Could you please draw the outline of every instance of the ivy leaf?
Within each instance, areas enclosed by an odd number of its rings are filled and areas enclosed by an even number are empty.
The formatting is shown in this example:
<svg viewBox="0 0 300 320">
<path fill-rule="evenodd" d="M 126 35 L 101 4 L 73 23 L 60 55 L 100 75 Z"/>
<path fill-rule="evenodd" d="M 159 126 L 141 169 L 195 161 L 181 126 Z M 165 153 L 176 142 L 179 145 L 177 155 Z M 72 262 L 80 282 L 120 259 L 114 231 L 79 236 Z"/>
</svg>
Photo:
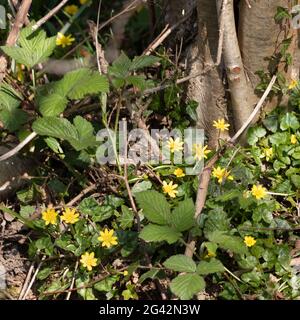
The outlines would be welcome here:
<svg viewBox="0 0 300 320">
<path fill-rule="evenodd" d="M 219 272 L 223 272 L 225 270 L 223 264 L 218 260 L 214 258 L 209 261 L 210 262 L 204 261 L 202 261 L 198 264 L 197 269 L 197 273 L 200 275 L 206 275 Z"/>
<path fill-rule="evenodd" d="M 182 232 L 187 230 L 191 228 L 195 225 L 195 221 L 194 217 L 195 209 L 194 203 L 192 199 L 187 199 L 181 202 L 180 202 L 178 206 L 174 209 L 171 215 L 170 221 L 172 226 L 178 231 Z"/>
<path fill-rule="evenodd" d="M 188 300 L 192 299 L 194 295 L 201 291 L 205 289 L 205 283 L 204 279 L 200 276 L 196 274 L 194 274 L 188 273 L 190 274 L 180 275 L 176 277 L 176 278 L 171 281 L 170 287 L 171 291 L 176 295 L 182 300 Z"/>
<path fill-rule="evenodd" d="M 158 192 L 153 190 L 146 191 L 140 192 L 135 195 L 139 207 L 143 209 L 143 213 L 148 220 L 154 223 L 165 225 L 170 221 L 170 206 L 166 199 L 163 195 Z"/>
<path fill-rule="evenodd" d="M 181 272 L 195 272 L 196 270 L 196 264 L 193 260 L 193 259 L 184 255 L 178 254 L 180 255 L 176 255 L 172 256 L 169 258 L 163 263 L 165 267 L 174 271 Z"/>
<path fill-rule="evenodd" d="M 167 226 L 160 226 L 152 224 L 148 224 L 150 225 L 145 226 L 141 232 L 140 234 L 140 238 L 148 242 L 157 242 L 166 241 L 170 244 L 174 243 L 181 237 L 181 233 Z"/>
<path fill-rule="evenodd" d="M 132 227 L 134 218 L 134 214 L 132 210 L 128 210 L 130 209 L 126 206 L 122 205 L 121 207 L 122 213 L 118 220 L 120 224 L 120 226 L 123 230 L 128 229 L 129 229 Z"/>
</svg>

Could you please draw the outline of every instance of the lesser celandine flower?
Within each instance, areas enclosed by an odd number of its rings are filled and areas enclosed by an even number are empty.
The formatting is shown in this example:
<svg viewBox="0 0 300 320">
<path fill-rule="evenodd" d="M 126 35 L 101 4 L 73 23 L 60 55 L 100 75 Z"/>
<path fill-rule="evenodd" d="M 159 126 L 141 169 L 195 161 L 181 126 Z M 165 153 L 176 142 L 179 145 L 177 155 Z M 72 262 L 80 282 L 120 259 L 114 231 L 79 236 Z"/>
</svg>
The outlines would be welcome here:
<svg viewBox="0 0 300 320">
<path fill-rule="evenodd" d="M 253 185 L 252 190 L 251 188 L 251 192 L 254 197 L 259 200 L 260 199 L 264 198 L 266 196 L 267 192 L 266 187 L 265 189 L 262 185 L 258 184 L 259 185 Z"/>
<path fill-rule="evenodd" d="M 199 161 L 203 159 L 207 159 L 207 154 L 208 154 L 212 151 L 207 149 L 207 146 L 204 146 L 203 148 L 202 144 L 194 144 L 193 148 L 194 150 L 194 158 Z"/>
<path fill-rule="evenodd" d="M 67 46 L 73 45 L 71 44 L 75 41 L 75 37 L 74 39 L 71 35 L 66 36 L 63 34 L 59 32 L 57 36 L 56 43 L 57 46 L 62 46 L 62 48 L 64 48 Z"/>
<path fill-rule="evenodd" d="M 233 176 L 231 174 L 230 176 L 230 171 L 228 171 L 224 168 L 222 168 L 219 166 L 216 168 L 214 168 L 212 173 L 213 177 L 217 178 L 218 179 L 218 183 L 220 184 L 224 181 L 223 180 L 229 179 L 227 180 L 233 180 Z"/>
<path fill-rule="evenodd" d="M 129 274 L 127 270 L 125 270 L 124 272 L 123 270 L 123 275 L 126 276 Z"/>
<path fill-rule="evenodd" d="M 76 209 L 74 209 L 66 208 L 60 218 L 61 218 L 61 220 L 68 224 L 74 224 L 79 221 L 79 213 L 76 213 Z"/>
<path fill-rule="evenodd" d="M 218 119 L 217 121 L 213 121 L 213 126 L 222 132 L 223 132 L 227 130 L 229 130 L 230 125 L 227 122 L 226 124 L 224 119 Z"/>
<path fill-rule="evenodd" d="M 78 6 L 76 5 L 69 5 L 64 8 L 64 12 L 65 12 L 70 15 L 73 15 L 77 13 L 78 11 Z"/>
<path fill-rule="evenodd" d="M 178 186 L 177 184 L 173 184 L 173 181 L 172 181 L 169 183 L 168 183 L 165 181 L 163 181 L 163 192 L 169 195 L 171 198 L 175 198 L 177 193 L 179 192 L 176 190 Z"/>
<path fill-rule="evenodd" d="M 296 86 L 297 88 L 298 82 L 298 81 L 294 79 L 290 82 L 288 89 L 291 90 L 295 88 Z"/>
<path fill-rule="evenodd" d="M 169 148 L 171 153 L 173 153 L 177 151 L 182 151 L 183 149 L 183 142 L 179 139 L 181 138 L 177 138 L 174 140 L 173 138 L 169 138 L 169 141 L 168 139 L 167 144 Z"/>
<path fill-rule="evenodd" d="M 247 247 L 251 247 L 255 245 L 256 243 L 256 241 L 254 237 L 250 236 L 245 236 L 244 239 L 244 243 L 245 243 Z"/>
<path fill-rule="evenodd" d="M 296 135 L 292 134 L 290 138 L 291 145 L 292 144 L 296 144 L 297 143 L 297 139 Z"/>
<path fill-rule="evenodd" d="M 42 213 L 42 219 L 44 220 L 46 225 L 52 224 L 53 225 L 57 224 L 56 223 L 57 218 L 58 214 L 53 208 L 49 208 L 43 212 Z"/>
<path fill-rule="evenodd" d="M 99 241 L 102 242 L 102 247 L 107 246 L 105 247 L 109 248 L 113 246 L 118 244 L 117 238 L 118 237 L 114 236 L 114 230 L 112 229 L 110 230 L 106 228 L 104 231 L 100 231 L 100 235 L 98 238 Z"/>
<path fill-rule="evenodd" d="M 95 267 L 97 264 L 97 258 L 95 258 L 95 256 L 94 252 L 88 253 L 90 252 L 85 252 L 82 256 L 81 254 L 81 259 L 80 261 L 83 266 L 83 267 L 87 268 L 88 271 L 91 271 L 93 267 Z"/>
<path fill-rule="evenodd" d="M 180 178 L 185 176 L 185 174 L 181 168 L 178 168 L 174 170 L 174 174 L 175 174 L 177 178 Z"/>
<path fill-rule="evenodd" d="M 264 151 L 264 155 L 267 161 L 269 161 L 273 156 L 273 149 L 272 147 L 270 148 L 265 148 Z"/>
</svg>

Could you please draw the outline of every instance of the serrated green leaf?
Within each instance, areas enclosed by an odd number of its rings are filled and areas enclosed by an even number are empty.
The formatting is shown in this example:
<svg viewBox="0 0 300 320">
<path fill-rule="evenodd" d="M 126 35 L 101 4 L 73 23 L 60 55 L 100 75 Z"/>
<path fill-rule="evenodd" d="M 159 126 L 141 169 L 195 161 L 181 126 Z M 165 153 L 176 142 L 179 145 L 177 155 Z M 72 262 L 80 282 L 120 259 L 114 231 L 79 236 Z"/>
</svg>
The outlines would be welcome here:
<svg viewBox="0 0 300 320">
<path fill-rule="evenodd" d="M 194 226 L 195 224 L 194 213 L 195 215 L 195 207 L 194 203 L 192 199 L 187 199 L 185 200 L 180 202 L 178 206 L 174 209 L 171 215 L 170 222 L 173 227 L 178 231 L 182 232 L 188 230 Z"/>
<path fill-rule="evenodd" d="M 129 75 L 129 71 L 131 66 L 131 61 L 123 51 L 120 56 L 113 62 L 112 66 L 109 67 L 109 73 L 115 77 L 124 79 L 125 78 Z"/>
<path fill-rule="evenodd" d="M 158 192 L 153 190 L 140 192 L 135 195 L 139 207 L 143 209 L 143 213 L 148 220 L 154 223 L 165 225 L 170 221 L 170 206 L 166 199 L 163 195 Z"/>
<path fill-rule="evenodd" d="M 209 241 L 217 243 L 220 247 L 226 250 L 229 250 L 235 253 L 240 254 L 248 254 L 248 250 L 244 243 L 243 242 L 239 237 L 228 235 L 221 231 L 214 231 L 207 234 Z"/>
<path fill-rule="evenodd" d="M 49 116 L 57 116 L 64 111 L 67 106 L 68 102 L 67 98 L 57 93 L 53 93 L 53 94 L 45 96 L 38 96 L 37 102 L 39 107 L 39 110 L 42 115 L 46 117 Z"/>
<path fill-rule="evenodd" d="M 121 206 L 122 214 L 119 218 L 118 221 L 120 223 L 120 227 L 123 229 L 128 229 L 132 227 L 134 218 L 134 214 L 132 210 L 128 210 L 130 209 L 126 206 L 123 205 Z"/>
<path fill-rule="evenodd" d="M 74 139 L 78 140 L 78 133 L 76 129 L 68 120 L 63 118 L 49 117 L 42 117 L 44 118 L 39 118 L 33 123 L 32 127 L 35 132 L 40 135 L 44 136 L 48 136 L 55 137 L 55 138 L 67 140 L 71 138 Z"/>
<path fill-rule="evenodd" d="M 103 92 L 109 92 L 109 85 L 107 77 L 91 70 L 87 68 L 82 68 L 77 70 L 67 73 L 62 80 L 59 81 L 60 90 L 67 95 L 69 99 L 75 99 L 73 100 L 82 99 L 85 95 L 95 94 Z"/>
<path fill-rule="evenodd" d="M 197 269 L 197 273 L 200 275 L 206 275 L 219 272 L 223 272 L 225 270 L 223 264 L 218 260 L 214 258 L 209 261 L 210 262 L 204 261 L 202 261 L 198 264 Z"/>
<path fill-rule="evenodd" d="M 31 25 L 21 30 L 18 42 L 19 46 L 14 47 L 2 46 L 1 49 L 9 56 L 14 59 L 19 63 L 31 68 L 37 64 L 43 62 L 51 55 L 54 50 L 56 46 L 56 36 L 48 38 L 46 36 L 46 32 L 41 29 L 40 30 L 32 32 Z"/>
<path fill-rule="evenodd" d="M 141 232 L 139 237 L 144 240 L 148 242 L 155 242 L 166 241 L 170 244 L 174 243 L 181 237 L 181 233 L 172 229 L 172 228 L 165 226 L 160 226 L 152 224 L 148 224 L 150 225 L 145 226 Z"/>
<path fill-rule="evenodd" d="M 196 274 L 186 274 L 184 275 L 180 275 L 173 279 L 170 285 L 170 288 L 172 292 L 176 295 L 182 300 L 188 300 L 192 299 L 194 295 L 201 291 L 205 289 L 205 283 L 204 279 L 200 276 Z"/>
<path fill-rule="evenodd" d="M 193 259 L 184 255 L 178 254 L 180 255 L 176 255 L 172 256 L 166 260 L 163 264 L 165 267 L 174 271 L 181 272 L 195 272 L 196 270 L 196 264 L 193 260 Z"/>
<path fill-rule="evenodd" d="M 160 61 L 160 58 L 154 56 L 148 55 L 150 56 L 138 56 L 134 58 L 130 66 L 129 70 L 132 71 L 133 71 L 147 67 L 149 67 L 156 63 Z"/>
<path fill-rule="evenodd" d="M 139 283 L 141 283 L 142 284 L 145 280 L 149 278 L 151 279 L 155 279 L 160 272 L 161 274 L 161 270 L 159 269 L 153 269 L 151 270 L 150 270 L 141 275 L 139 279 Z"/>
</svg>

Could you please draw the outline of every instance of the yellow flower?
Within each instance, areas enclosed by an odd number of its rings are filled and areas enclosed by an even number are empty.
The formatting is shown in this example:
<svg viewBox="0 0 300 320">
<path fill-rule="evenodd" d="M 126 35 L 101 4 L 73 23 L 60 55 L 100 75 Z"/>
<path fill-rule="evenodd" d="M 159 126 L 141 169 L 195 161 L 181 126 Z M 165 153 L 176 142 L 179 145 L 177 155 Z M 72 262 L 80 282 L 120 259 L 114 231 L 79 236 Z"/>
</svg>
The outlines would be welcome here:
<svg viewBox="0 0 300 320">
<path fill-rule="evenodd" d="M 66 36 L 59 32 L 57 36 L 56 43 L 57 46 L 62 46 L 62 48 L 64 48 L 67 46 L 73 45 L 72 44 L 75 40 L 76 39 L 71 37 L 73 36 L 70 35 Z"/>
<path fill-rule="evenodd" d="M 174 198 L 176 197 L 176 193 L 177 193 L 179 192 L 175 189 L 179 186 L 176 184 L 173 185 L 173 181 L 172 180 L 169 184 L 165 181 L 163 181 L 163 192 L 168 194 L 170 197 Z"/>
<path fill-rule="evenodd" d="M 174 170 L 174 174 L 175 174 L 177 178 L 180 178 L 185 176 L 185 174 L 181 168 L 178 168 Z"/>
<path fill-rule="evenodd" d="M 207 255 L 206 253 L 205 258 L 209 258 L 216 257 L 216 254 L 213 252 L 209 250 L 208 249 Z"/>
<path fill-rule="evenodd" d="M 168 139 L 167 144 L 169 148 L 171 153 L 175 153 L 174 152 L 183 150 L 183 143 L 184 142 L 180 141 L 180 138 L 176 138 L 175 141 L 173 138 L 169 138 L 169 141 Z"/>
<path fill-rule="evenodd" d="M 100 231 L 100 236 L 98 238 L 99 241 L 102 242 L 102 247 L 107 246 L 105 247 L 109 248 L 114 245 L 117 245 L 118 243 L 117 238 L 118 237 L 114 236 L 114 231 L 113 229 L 109 230 L 107 228 L 103 231 L 105 232 Z"/>
<path fill-rule="evenodd" d="M 74 224 L 79 221 L 79 215 L 80 214 L 76 213 L 76 209 L 74 209 L 66 208 L 62 215 L 61 216 L 61 220 L 64 221 L 66 222 L 64 223 Z"/>
<path fill-rule="evenodd" d="M 293 79 L 289 85 L 288 89 L 291 90 L 298 86 L 298 81 L 294 79 Z"/>
<path fill-rule="evenodd" d="M 85 4 L 88 0 L 79 0 L 79 1 L 81 5 Z"/>
<path fill-rule="evenodd" d="M 65 12 L 70 15 L 73 15 L 77 13 L 78 11 L 78 6 L 76 5 L 69 5 L 64 8 L 64 12 Z"/>
<path fill-rule="evenodd" d="M 251 192 L 254 197 L 256 197 L 256 199 L 261 199 L 265 197 L 267 193 L 266 187 L 265 189 L 262 185 L 253 185 Z"/>
<path fill-rule="evenodd" d="M 216 168 L 214 168 L 212 173 L 213 177 L 217 178 L 218 179 L 218 183 L 221 184 L 223 181 L 223 179 L 233 180 L 233 176 L 231 174 L 230 176 L 230 171 L 227 171 L 224 167 L 223 169 L 219 166 Z"/>
<path fill-rule="evenodd" d="M 297 139 L 296 135 L 292 134 L 290 140 L 291 144 L 296 144 L 297 143 Z"/>
<path fill-rule="evenodd" d="M 224 130 L 230 130 L 228 129 L 230 126 L 227 122 L 226 124 L 224 119 L 218 119 L 218 120 L 213 122 L 213 126 L 218 129 L 222 132 L 226 131 Z"/>
<path fill-rule="evenodd" d="M 53 224 L 51 225 L 55 225 L 58 214 L 53 208 L 48 208 L 46 211 L 42 212 L 42 218 L 45 222 L 46 225 Z"/>
<path fill-rule="evenodd" d="M 83 266 L 83 267 L 87 268 L 88 271 L 91 271 L 93 266 L 94 268 L 97 264 L 97 258 L 94 257 L 94 252 L 89 253 L 87 252 L 82 255 L 81 254 L 81 259 L 80 261 Z"/>
<path fill-rule="evenodd" d="M 251 236 L 245 236 L 244 239 L 244 243 L 245 243 L 247 247 L 251 247 L 255 245 L 256 244 L 256 240 Z"/>
<path fill-rule="evenodd" d="M 194 144 L 193 149 L 194 147 L 195 156 L 194 156 L 196 160 L 200 161 L 201 160 L 204 158 L 205 159 L 207 159 L 207 154 L 208 154 L 212 151 L 207 149 L 207 146 L 204 146 L 203 148 L 202 144 Z"/>
<path fill-rule="evenodd" d="M 267 161 L 269 161 L 273 156 L 273 151 L 272 147 L 270 148 L 265 148 L 264 151 L 264 155 Z"/>
<path fill-rule="evenodd" d="M 123 270 L 123 275 L 126 276 L 128 275 L 128 271 L 126 269 L 124 272 Z"/>
</svg>

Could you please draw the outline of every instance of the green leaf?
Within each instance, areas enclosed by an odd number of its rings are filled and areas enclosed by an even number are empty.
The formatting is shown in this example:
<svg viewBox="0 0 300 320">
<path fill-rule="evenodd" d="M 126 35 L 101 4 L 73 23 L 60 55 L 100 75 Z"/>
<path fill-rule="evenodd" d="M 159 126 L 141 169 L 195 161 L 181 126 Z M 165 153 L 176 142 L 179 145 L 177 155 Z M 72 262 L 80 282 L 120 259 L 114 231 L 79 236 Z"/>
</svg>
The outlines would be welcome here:
<svg viewBox="0 0 300 320">
<path fill-rule="evenodd" d="M 192 299 L 194 295 L 201 291 L 205 289 L 205 283 L 204 279 L 200 276 L 196 274 L 186 274 L 184 275 L 180 275 L 173 279 L 170 285 L 170 288 L 172 292 L 176 295 L 182 300 L 188 300 Z"/>
<path fill-rule="evenodd" d="M 108 219 L 113 215 L 114 211 L 114 210 L 111 206 L 107 205 L 99 205 L 97 201 L 92 197 L 88 197 L 81 201 L 81 202 L 78 208 L 82 213 L 86 214 L 91 216 L 93 221 L 96 222 L 101 222 Z"/>
<path fill-rule="evenodd" d="M 226 250 L 229 250 L 235 253 L 240 254 L 248 254 L 248 250 L 241 238 L 233 236 L 230 236 L 221 231 L 213 231 L 215 232 L 208 233 L 207 237 L 208 237 L 209 241 L 217 243 L 220 247 Z"/>
<path fill-rule="evenodd" d="M 178 232 L 169 227 L 165 226 L 161 226 L 150 224 L 146 226 L 145 226 L 141 232 L 139 237 L 144 240 L 148 242 L 157 242 L 166 241 L 170 244 L 175 243 L 181 237 L 181 233 Z"/>
<path fill-rule="evenodd" d="M 176 255 L 172 256 L 166 260 L 163 264 L 165 267 L 174 271 L 181 272 L 195 272 L 196 270 L 196 264 L 193 260 L 193 259 L 184 255 L 178 254 L 180 255 Z"/>
<path fill-rule="evenodd" d="M 160 58 L 154 56 L 148 55 L 150 56 L 139 56 L 134 58 L 130 66 L 129 70 L 132 71 L 133 71 L 147 67 L 149 67 L 156 63 L 160 61 Z"/>
<path fill-rule="evenodd" d="M 253 128 L 249 128 L 248 133 L 248 143 L 251 145 L 253 145 L 258 142 L 259 138 L 261 138 L 266 135 L 267 132 L 266 131 L 263 127 L 251 127 Z"/>
<path fill-rule="evenodd" d="M 135 184 L 131 190 L 133 195 L 135 196 L 137 193 L 151 189 L 152 185 L 151 181 L 141 181 L 143 182 L 139 182 Z"/>
<path fill-rule="evenodd" d="M 200 275 L 206 275 L 219 272 L 223 272 L 225 270 L 223 264 L 218 260 L 214 258 L 209 261 L 210 262 L 204 261 L 202 261 L 198 264 L 197 269 L 197 273 Z"/>
<path fill-rule="evenodd" d="M 27 121 L 27 113 L 22 110 L 18 109 L 23 98 L 10 86 L 6 84 L 2 84 L 0 87 L 0 121 L 2 121 L 4 128 L 12 132 L 18 130 L 21 126 L 23 124 Z"/>
<path fill-rule="evenodd" d="M 283 144 L 281 145 L 288 144 L 290 141 L 290 136 L 288 132 L 277 132 L 269 137 L 269 139 L 272 144 L 277 146 Z"/>
<path fill-rule="evenodd" d="M 265 127 L 270 131 L 274 133 L 278 130 L 278 119 L 277 115 L 269 115 L 262 121 Z"/>
<path fill-rule="evenodd" d="M 38 273 L 36 278 L 39 280 L 45 280 L 51 273 L 52 269 L 50 267 L 46 267 L 46 268 L 41 269 Z"/>
<path fill-rule="evenodd" d="M 1 49 L 9 56 L 14 59 L 19 63 L 31 68 L 37 64 L 43 62 L 51 55 L 54 50 L 56 46 L 56 37 L 46 38 L 46 32 L 41 29 L 37 31 L 33 32 L 30 25 L 22 30 L 20 33 L 19 41 L 18 42 L 19 46 L 14 47 L 2 46 Z"/>
<path fill-rule="evenodd" d="M 113 62 L 112 66 L 109 67 L 109 73 L 114 76 L 120 78 L 124 79 L 125 78 L 129 75 L 129 71 L 131 66 L 131 61 L 123 51 L 120 56 Z"/>
<path fill-rule="evenodd" d="M 83 68 L 67 73 L 62 80 L 59 81 L 60 90 L 67 95 L 69 99 L 75 99 L 75 100 L 84 98 L 87 95 L 95 94 L 103 92 L 109 92 L 109 85 L 107 77 L 99 74 L 99 73 L 91 70 L 87 68 Z"/>
<path fill-rule="evenodd" d="M 132 210 L 128 210 L 130 209 L 126 206 L 123 205 L 121 206 L 122 214 L 119 218 L 118 221 L 120 223 L 120 227 L 125 230 L 125 229 L 129 229 L 132 227 L 134 218 L 134 214 Z"/>
<path fill-rule="evenodd" d="M 150 270 L 141 275 L 139 279 L 139 283 L 141 283 L 142 284 L 145 280 L 149 278 L 153 280 L 153 279 L 157 278 L 157 275 L 162 272 L 161 271 L 160 269 L 154 269 Z"/>
<path fill-rule="evenodd" d="M 53 94 L 45 96 L 39 96 L 38 94 L 37 103 L 39 107 L 39 110 L 42 115 L 46 117 L 49 116 L 57 116 L 64 111 L 68 103 L 68 99 L 64 96 L 61 95 L 57 93 L 53 93 Z"/>
<path fill-rule="evenodd" d="M 170 206 L 166 199 L 163 195 L 158 192 L 153 190 L 140 192 L 135 195 L 139 207 L 143 209 L 143 213 L 148 220 L 154 223 L 165 225 L 170 221 Z"/>
<path fill-rule="evenodd" d="M 171 215 L 170 221 L 172 226 L 178 231 L 182 232 L 183 231 L 189 230 L 191 228 L 195 225 L 195 218 L 194 220 L 195 208 L 194 203 L 192 199 L 187 199 L 181 202 L 180 202 L 178 206 L 174 209 Z"/>
<path fill-rule="evenodd" d="M 291 178 L 292 183 L 294 184 L 296 188 L 300 188 L 300 175 L 292 175 Z"/>
<path fill-rule="evenodd" d="M 280 129 L 284 131 L 289 129 L 290 128 L 294 130 L 297 130 L 300 126 L 299 122 L 296 116 L 292 113 L 286 113 L 283 117 L 280 122 Z"/>
<path fill-rule="evenodd" d="M 119 280 L 120 276 L 118 275 L 114 275 L 109 277 L 108 277 L 103 280 L 98 282 L 94 285 L 94 289 L 101 292 L 109 292 L 111 291 L 114 284 Z"/>
</svg>

